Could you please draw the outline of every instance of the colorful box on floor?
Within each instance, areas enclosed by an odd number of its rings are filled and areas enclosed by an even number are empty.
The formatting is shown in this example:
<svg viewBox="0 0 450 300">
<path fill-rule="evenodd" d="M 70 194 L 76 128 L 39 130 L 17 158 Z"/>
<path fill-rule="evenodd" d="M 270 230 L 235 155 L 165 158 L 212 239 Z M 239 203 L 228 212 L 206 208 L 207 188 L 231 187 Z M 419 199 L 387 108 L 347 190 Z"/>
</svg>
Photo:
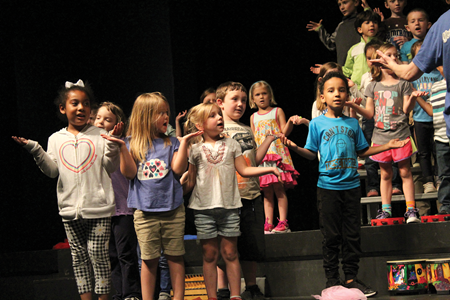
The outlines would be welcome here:
<svg viewBox="0 0 450 300">
<path fill-rule="evenodd" d="M 387 261 L 387 266 L 388 288 L 390 292 L 395 293 L 410 293 L 414 292 L 421 293 L 426 292 L 428 288 L 427 269 L 427 265 L 426 260 L 422 259 L 415 260 Z"/>
<path fill-rule="evenodd" d="M 437 294 L 450 294 L 450 258 L 445 258 L 443 259 L 431 259 L 427 260 L 427 270 L 428 284 L 433 285 L 436 290 Z"/>
</svg>

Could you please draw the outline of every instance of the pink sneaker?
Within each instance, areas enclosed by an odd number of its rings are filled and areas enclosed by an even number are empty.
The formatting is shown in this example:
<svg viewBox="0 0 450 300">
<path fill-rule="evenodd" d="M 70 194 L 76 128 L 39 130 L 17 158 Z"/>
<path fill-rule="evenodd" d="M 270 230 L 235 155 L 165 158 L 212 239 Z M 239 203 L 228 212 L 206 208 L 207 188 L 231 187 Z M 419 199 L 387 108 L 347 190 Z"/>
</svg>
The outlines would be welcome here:
<svg viewBox="0 0 450 300">
<path fill-rule="evenodd" d="M 271 234 L 273 229 L 274 229 L 274 225 L 269 223 L 268 224 L 268 219 L 267 217 L 264 225 L 264 233 L 267 234 Z"/>
<path fill-rule="evenodd" d="M 278 218 L 279 222 L 278 225 L 271 231 L 274 233 L 287 233 L 291 232 L 289 228 L 288 221 L 289 220 L 281 221 Z"/>
</svg>

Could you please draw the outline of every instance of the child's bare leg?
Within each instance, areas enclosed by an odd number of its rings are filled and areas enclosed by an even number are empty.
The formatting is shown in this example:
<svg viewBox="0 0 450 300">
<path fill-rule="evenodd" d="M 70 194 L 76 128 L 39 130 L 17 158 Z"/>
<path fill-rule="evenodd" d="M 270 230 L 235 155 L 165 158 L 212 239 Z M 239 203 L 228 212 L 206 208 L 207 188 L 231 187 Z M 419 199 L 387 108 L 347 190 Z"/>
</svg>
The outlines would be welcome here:
<svg viewBox="0 0 450 300">
<path fill-rule="evenodd" d="M 264 195 L 264 205 L 265 219 L 269 222 L 267 223 L 273 224 L 274 206 L 274 201 L 273 194 L 274 196 L 274 191 L 272 186 L 267 186 L 269 187 L 264 187 L 262 188 Z"/>
<path fill-rule="evenodd" d="M 226 264 L 226 271 L 229 284 L 230 288 L 230 293 L 231 297 L 240 295 L 240 266 L 238 257 L 237 244 L 237 237 L 227 237 L 221 236 L 221 253 L 224 260 Z"/>
<path fill-rule="evenodd" d="M 108 300 L 109 298 L 109 294 L 101 294 L 103 295 L 98 295 L 98 299 L 101 300 Z"/>
<path fill-rule="evenodd" d="M 92 294 L 91 292 L 87 292 L 87 293 L 80 294 L 80 296 L 81 300 L 92 300 Z"/>
<path fill-rule="evenodd" d="M 214 238 L 210 239 L 205 239 L 201 240 L 202 245 L 203 257 L 203 272 L 205 284 L 207 292 L 208 298 L 217 298 L 217 265 L 218 255 L 219 251 L 218 238 Z"/>
<path fill-rule="evenodd" d="M 284 187 L 279 183 L 274 183 L 273 186 L 275 193 L 278 202 L 279 216 L 280 221 L 284 221 L 287 219 L 288 207 L 288 201 L 286 193 Z"/>
<path fill-rule="evenodd" d="M 218 282 L 218 289 L 228 289 L 228 282 L 225 271 L 223 270 L 218 266 L 217 268 Z"/>
<path fill-rule="evenodd" d="M 380 169 L 380 190 L 382 202 L 382 204 L 391 204 L 392 192 L 392 177 L 393 175 L 392 166 L 391 162 L 387 163 L 379 163 Z"/>
<path fill-rule="evenodd" d="M 174 295 L 173 300 L 184 300 L 185 282 L 185 273 L 184 260 L 182 256 L 172 256 L 165 254 L 167 259 L 170 271 L 170 274 L 173 292 Z"/>
<path fill-rule="evenodd" d="M 156 279 L 157 273 L 157 269 L 159 258 L 157 258 L 150 260 L 142 260 L 141 275 L 141 280 L 142 300 L 153 300 L 155 289 Z"/>
<path fill-rule="evenodd" d="M 415 201 L 415 191 L 413 179 L 410 167 L 410 159 L 409 159 L 398 162 L 399 170 L 400 175 L 402 179 L 402 183 L 403 191 L 405 199 L 406 202 Z"/>
</svg>

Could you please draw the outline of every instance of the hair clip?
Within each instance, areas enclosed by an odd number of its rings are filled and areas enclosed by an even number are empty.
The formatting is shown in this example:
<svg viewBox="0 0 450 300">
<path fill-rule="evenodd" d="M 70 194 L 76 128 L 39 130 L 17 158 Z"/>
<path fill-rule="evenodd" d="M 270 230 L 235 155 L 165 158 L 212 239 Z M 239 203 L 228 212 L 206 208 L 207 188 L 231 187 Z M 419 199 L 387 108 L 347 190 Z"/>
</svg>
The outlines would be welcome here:
<svg viewBox="0 0 450 300">
<path fill-rule="evenodd" d="M 66 81 L 65 86 L 66 89 L 68 89 L 72 87 L 73 86 L 77 86 L 84 87 L 84 82 L 80 79 L 75 83 L 71 83 L 73 82 Z"/>
</svg>

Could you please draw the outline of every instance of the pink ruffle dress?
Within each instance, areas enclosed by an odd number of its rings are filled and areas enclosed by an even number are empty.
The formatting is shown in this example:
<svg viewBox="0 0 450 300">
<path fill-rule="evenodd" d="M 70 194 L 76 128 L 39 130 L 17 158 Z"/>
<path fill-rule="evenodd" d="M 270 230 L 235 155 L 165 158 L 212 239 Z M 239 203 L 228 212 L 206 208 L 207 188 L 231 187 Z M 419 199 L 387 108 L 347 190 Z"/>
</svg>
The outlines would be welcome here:
<svg viewBox="0 0 450 300">
<path fill-rule="evenodd" d="M 285 188 L 293 188 L 297 183 L 296 178 L 300 175 L 294 168 L 290 153 L 287 147 L 278 139 L 272 142 L 260 166 L 263 167 L 272 167 L 276 166 L 280 172 L 283 180 Z M 277 134 L 282 132 L 277 121 L 278 108 L 275 107 L 269 112 L 265 114 L 261 114 L 257 112 L 253 114 L 253 120 L 255 140 L 258 147 L 264 142 L 265 138 L 268 134 Z M 276 176 L 272 174 L 268 174 L 260 177 L 260 187 L 266 187 L 279 181 Z"/>
</svg>

